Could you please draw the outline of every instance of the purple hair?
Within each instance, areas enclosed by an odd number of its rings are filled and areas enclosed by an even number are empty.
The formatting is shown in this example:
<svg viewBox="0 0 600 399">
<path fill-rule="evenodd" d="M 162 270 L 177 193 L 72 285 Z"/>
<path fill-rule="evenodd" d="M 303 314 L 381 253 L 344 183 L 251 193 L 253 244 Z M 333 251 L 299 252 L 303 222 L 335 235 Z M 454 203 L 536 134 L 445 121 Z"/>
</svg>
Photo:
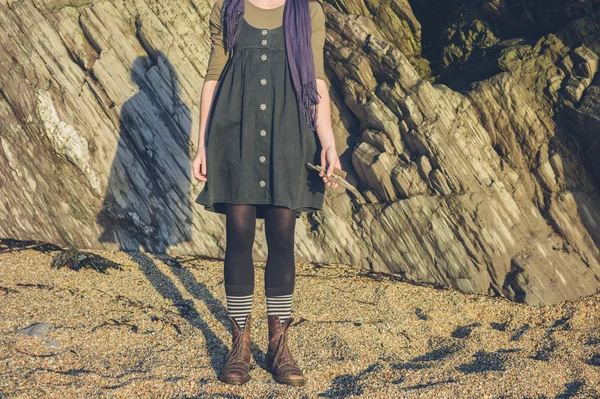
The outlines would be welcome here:
<svg viewBox="0 0 600 399">
<path fill-rule="evenodd" d="M 319 101 L 319 96 L 316 86 L 316 78 L 314 64 L 314 57 L 311 46 L 312 24 L 308 0 L 287 0 L 284 8 L 283 23 L 286 52 L 291 75 L 299 105 L 301 117 L 310 129 L 316 130 L 317 109 L 316 105 Z M 231 52 L 239 34 L 240 28 L 239 23 L 244 13 L 244 0 L 224 0 L 221 16 L 221 24 L 224 28 L 223 33 L 225 50 Z"/>
</svg>

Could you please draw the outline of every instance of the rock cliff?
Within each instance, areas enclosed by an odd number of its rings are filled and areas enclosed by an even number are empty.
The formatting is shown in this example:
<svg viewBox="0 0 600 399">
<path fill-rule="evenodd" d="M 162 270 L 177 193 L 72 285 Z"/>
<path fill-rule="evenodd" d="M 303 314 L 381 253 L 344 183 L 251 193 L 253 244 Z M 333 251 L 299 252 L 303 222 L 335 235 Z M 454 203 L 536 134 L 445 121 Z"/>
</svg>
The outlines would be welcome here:
<svg viewBox="0 0 600 399">
<path fill-rule="evenodd" d="M 327 19 L 326 65 L 331 92 L 336 143 L 349 181 L 360 190 L 361 199 L 346 190 L 327 188 L 325 210 L 304 216 L 297 225 L 297 260 L 354 264 L 371 270 L 397 273 L 408 280 L 438 284 L 466 292 L 501 296 L 534 305 L 550 304 L 596 292 L 600 278 L 600 137 L 600 82 L 597 76 L 600 52 L 600 6 L 597 1 L 532 1 L 505 0 L 429 2 L 417 0 L 349 1 L 325 3 Z M 0 236 L 43 240 L 84 247 L 224 256 L 224 217 L 203 211 L 193 200 L 203 186 L 191 176 L 190 163 L 196 149 L 200 93 L 209 53 L 208 17 L 212 3 L 203 0 L 98 2 L 80 0 L 26 1 L 0 0 L 0 216 Z M 255 247 L 256 260 L 266 259 L 267 250 L 260 222 Z"/>
</svg>

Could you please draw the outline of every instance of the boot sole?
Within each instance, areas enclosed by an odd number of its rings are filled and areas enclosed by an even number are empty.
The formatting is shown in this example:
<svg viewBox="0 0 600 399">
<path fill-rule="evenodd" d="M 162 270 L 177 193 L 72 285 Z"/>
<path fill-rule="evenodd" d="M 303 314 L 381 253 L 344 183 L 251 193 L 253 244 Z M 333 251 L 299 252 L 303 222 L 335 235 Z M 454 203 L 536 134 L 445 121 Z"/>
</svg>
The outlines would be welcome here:
<svg viewBox="0 0 600 399">
<path fill-rule="evenodd" d="M 272 374 L 275 380 L 276 381 L 281 384 L 296 386 L 303 386 L 307 383 L 307 379 L 302 380 L 288 379 L 282 378 L 277 376 L 273 370 L 273 369 L 266 367 L 267 371 Z"/>
<path fill-rule="evenodd" d="M 218 378 L 220 381 L 228 384 L 241 385 L 249 381 L 250 377 L 239 379 L 241 378 L 230 378 L 219 375 Z"/>
<path fill-rule="evenodd" d="M 303 386 L 306 384 L 306 380 L 299 380 L 287 379 L 283 379 L 276 377 L 275 376 L 275 380 L 279 383 L 287 385 L 296 386 Z"/>
</svg>

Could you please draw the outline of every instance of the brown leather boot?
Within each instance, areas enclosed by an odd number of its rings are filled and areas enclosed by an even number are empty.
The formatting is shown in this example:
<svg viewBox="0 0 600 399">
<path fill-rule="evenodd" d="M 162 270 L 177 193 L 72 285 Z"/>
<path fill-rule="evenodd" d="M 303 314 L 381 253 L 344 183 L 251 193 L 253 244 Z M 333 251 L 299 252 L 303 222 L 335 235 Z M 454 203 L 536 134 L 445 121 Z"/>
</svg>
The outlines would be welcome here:
<svg viewBox="0 0 600 399">
<path fill-rule="evenodd" d="M 232 317 L 228 316 L 232 327 L 232 347 L 226 358 L 225 363 L 218 378 L 221 381 L 230 384 L 243 384 L 250 379 L 249 371 L 250 367 L 251 351 L 250 352 L 251 342 L 250 329 L 251 317 L 250 313 L 246 319 L 244 329 L 240 328 L 239 324 Z"/>
<path fill-rule="evenodd" d="M 269 340 L 269 344 L 265 359 L 266 368 L 273 374 L 276 381 L 283 384 L 298 386 L 304 385 L 307 380 L 295 361 L 287 344 L 287 331 L 294 318 L 288 317 L 282 326 L 278 315 L 268 315 Z"/>
</svg>

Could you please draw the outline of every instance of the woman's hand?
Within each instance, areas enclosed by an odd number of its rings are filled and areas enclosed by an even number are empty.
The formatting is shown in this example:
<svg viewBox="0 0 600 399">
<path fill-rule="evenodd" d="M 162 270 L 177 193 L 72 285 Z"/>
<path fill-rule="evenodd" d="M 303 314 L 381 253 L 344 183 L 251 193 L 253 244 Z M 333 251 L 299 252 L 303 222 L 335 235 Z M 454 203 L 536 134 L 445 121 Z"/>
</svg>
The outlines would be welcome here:
<svg viewBox="0 0 600 399">
<path fill-rule="evenodd" d="M 206 182 L 207 180 L 206 152 L 206 148 L 203 147 L 198 149 L 195 157 L 192 164 L 193 168 L 193 172 L 194 176 L 197 180 Z"/>
<path fill-rule="evenodd" d="M 321 167 L 326 168 L 326 171 L 320 171 L 319 174 L 323 179 L 323 180 L 328 186 L 338 187 L 338 184 L 332 181 L 329 181 L 328 177 L 332 175 L 335 166 L 341 170 L 341 166 L 340 162 L 335 146 L 332 144 L 327 147 L 323 147 L 321 154 Z"/>
</svg>

